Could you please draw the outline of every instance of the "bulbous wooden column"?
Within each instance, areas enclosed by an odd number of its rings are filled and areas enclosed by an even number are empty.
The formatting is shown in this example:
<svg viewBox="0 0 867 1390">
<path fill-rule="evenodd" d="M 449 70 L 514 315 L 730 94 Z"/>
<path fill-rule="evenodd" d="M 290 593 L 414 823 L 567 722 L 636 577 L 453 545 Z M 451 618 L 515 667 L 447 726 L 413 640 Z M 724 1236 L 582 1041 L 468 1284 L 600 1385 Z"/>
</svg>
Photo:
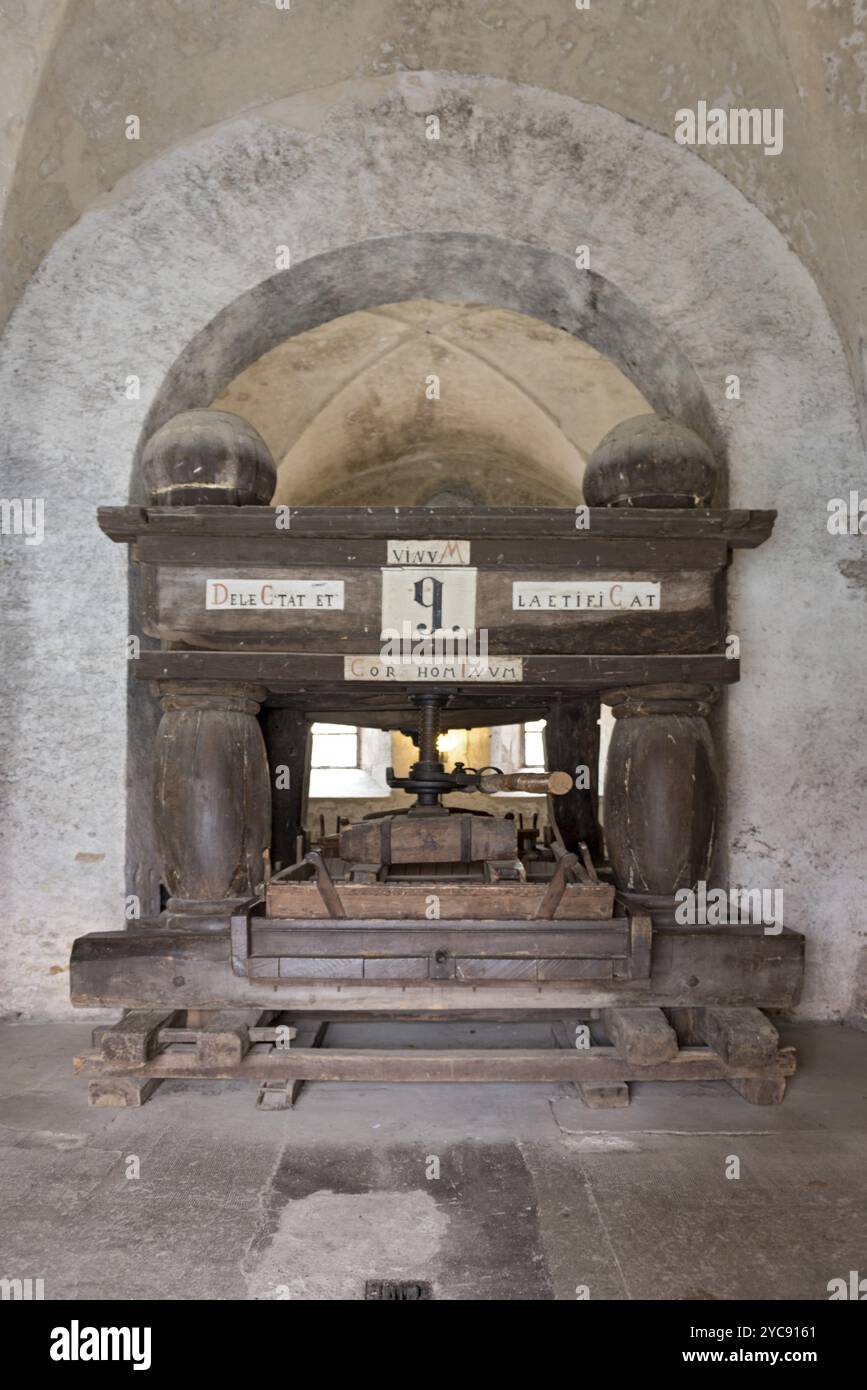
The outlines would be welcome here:
<svg viewBox="0 0 867 1390">
<path fill-rule="evenodd" d="M 616 715 L 605 772 L 604 826 L 607 849 L 618 889 L 626 900 L 667 919 L 673 910 L 675 893 L 707 878 L 715 841 L 719 806 L 719 782 L 715 752 L 706 717 L 717 695 L 714 687 L 693 685 L 658 685 L 604 692 L 602 697 Z"/>
<path fill-rule="evenodd" d="M 170 893 L 168 912 L 201 919 L 223 919 L 253 893 L 263 880 L 271 827 L 271 790 L 265 746 L 257 715 L 266 689 L 248 685 L 160 682 L 158 687 L 163 713 L 156 741 L 155 817 L 163 880 Z"/>
<path fill-rule="evenodd" d="M 712 687 L 696 685 L 651 685 L 604 692 L 601 699 L 612 706 L 616 720 L 608 752 L 604 799 L 604 834 L 619 893 L 630 905 L 650 912 L 660 925 L 674 921 L 674 895 L 680 888 L 693 888 L 709 871 L 718 817 L 719 785 L 715 754 L 706 717 L 717 694 Z M 644 414 L 620 422 L 600 441 L 588 462 L 583 481 L 584 498 L 590 506 L 686 509 L 710 505 L 716 486 L 716 464 L 710 446 L 684 422 L 669 416 Z"/>
<path fill-rule="evenodd" d="M 257 715 L 268 690 L 251 684 L 157 682 L 163 713 L 156 740 L 155 825 L 162 880 L 170 893 L 168 908 L 174 925 L 225 926 L 228 915 L 262 883 L 271 834 L 271 786 L 265 746 Z M 267 505 L 273 495 L 277 472 L 266 443 L 248 421 L 229 412 L 195 409 L 172 417 L 149 438 L 143 451 L 142 470 L 152 506 Z"/>
</svg>

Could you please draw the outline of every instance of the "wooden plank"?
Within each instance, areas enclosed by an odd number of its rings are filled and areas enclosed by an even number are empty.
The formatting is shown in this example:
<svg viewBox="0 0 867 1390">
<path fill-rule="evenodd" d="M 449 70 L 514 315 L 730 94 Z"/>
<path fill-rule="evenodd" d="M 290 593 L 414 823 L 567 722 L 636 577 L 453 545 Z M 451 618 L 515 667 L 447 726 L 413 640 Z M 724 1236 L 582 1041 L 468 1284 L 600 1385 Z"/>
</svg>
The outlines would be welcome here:
<svg viewBox="0 0 867 1390">
<path fill-rule="evenodd" d="M 456 961 L 456 978 L 466 980 L 494 979 L 519 980 L 535 980 L 537 976 L 537 961 L 533 959 L 519 959 L 461 958 Z"/>
<path fill-rule="evenodd" d="M 316 985 L 317 994 L 332 981 L 341 980 L 341 991 L 355 979 L 363 978 L 383 985 L 427 979 L 441 981 L 457 979 L 488 987 L 498 982 L 520 980 L 541 983 L 554 980 L 570 981 L 575 983 L 613 980 L 613 961 L 572 958 L 552 960 L 491 957 L 480 959 L 454 957 L 444 950 L 438 950 L 423 960 L 396 958 L 384 963 L 384 968 L 370 970 L 366 961 L 348 958 L 257 957 L 251 961 L 247 978 L 254 984 L 279 977 L 281 983 L 297 983 L 303 980 Z M 385 996 L 380 1006 L 387 1012 L 392 1004 Z"/>
<path fill-rule="evenodd" d="M 288 531 L 292 536 L 343 537 L 350 539 L 377 535 L 387 539 L 514 537 L 519 539 L 573 537 L 577 532 L 574 508 L 474 508 L 372 507 L 309 507 L 291 509 Z M 734 547 L 755 547 L 769 537 L 777 512 L 765 510 L 589 508 L 587 533 L 593 537 L 721 538 Z M 100 528 L 121 542 L 131 534 L 171 534 L 211 536 L 273 537 L 276 530 L 274 508 L 255 506 L 211 506 L 147 508 L 143 522 L 140 507 L 97 509 Z"/>
<path fill-rule="evenodd" d="M 175 1044 L 187 1044 L 192 1045 L 196 1043 L 198 1035 L 207 1021 L 207 1016 L 204 1020 L 194 1025 L 188 1021 L 185 1026 L 160 1029 L 160 1042 L 162 1046 L 169 1046 Z M 279 1035 L 279 1031 L 276 1025 L 264 1026 L 256 1025 L 248 1029 L 249 1040 L 251 1045 L 266 1043 L 273 1043 Z M 291 1030 L 293 1037 L 296 1031 L 293 1027 Z M 188 1011 L 193 1014 L 199 1011 Z"/>
<path fill-rule="evenodd" d="M 97 509 L 97 519 L 100 529 L 112 540 L 118 543 L 128 543 L 134 541 L 148 529 L 148 516 L 145 508 L 133 506 L 102 506 Z"/>
<path fill-rule="evenodd" d="M 536 697 L 567 687 L 580 690 L 605 690 L 631 685 L 680 683 L 729 684 L 739 680 L 739 661 L 719 654 L 583 655 L 526 656 L 510 653 L 523 659 L 522 699 L 530 700 L 530 689 L 537 686 Z M 147 651 L 142 651 L 135 665 L 137 678 L 147 680 L 197 680 L 250 681 L 277 690 L 292 690 L 309 682 L 345 693 L 348 686 L 354 695 L 379 681 L 344 681 L 344 654 L 336 653 L 229 651 Z"/>
<path fill-rule="evenodd" d="M 697 1018 L 698 1032 L 705 1042 L 730 1065 L 757 1062 L 770 1062 L 776 1054 L 779 1044 L 778 1032 L 768 1018 L 757 1008 L 705 1008 Z"/>
<path fill-rule="evenodd" d="M 640 572 L 635 565 L 618 571 L 602 570 L 584 577 L 604 592 L 621 582 L 660 581 L 660 607 L 652 611 L 600 608 L 514 607 L 513 586 L 516 582 L 550 586 L 559 604 L 568 581 L 561 571 L 545 569 L 478 571 L 476 608 L 478 624 L 495 633 L 499 649 L 511 652 L 572 654 L 577 650 L 589 654 L 701 652 L 720 648 L 725 638 L 716 609 L 716 571 Z"/>
<path fill-rule="evenodd" d="M 569 981 L 610 980 L 613 976 L 613 959 L 604 959 L 557 958 L 559 959 L 538 959 L 537 964 L 537 981 Z"/>
<path fill-rule="evenodd" d="M 531 1049 L 332 1049 L 292 1048 L 290 1053 L 249 1051 L 240 1063 L 202 1066 L 194 1055 L 163 1053 L 138 1067 L 138 1077 L 273 1080 L 291 1074 L 301 1080 L 362 1081 L 588 1081 L 596 1083 L 638 1081 L 728 1080 L 729 1070 L 719 1057 L 708 1049 L 683 1049 L 666 1063 L 640 1067 L 612 1054 L 614 1049 L 593 1047 L 587 1050 Z M 784 1048 L 771 1066 L 742 1068 L 741 1079 L 772 1080 L 791 1075 L 795 1069 L 794 1051 Z M 76 1071 L 97 1075 L 110 1074 L 110 1065 L 95 1051 L 75 1059 Z"/>
<path fill-rule="evenodd" d="M 441 883 L 428 880 L 419 884 L 337 883 L 334 888 L 345 918 L 425 922 L 431 894 L 439 900 L 439 920 L 496 921 L 499 915 L 506 920 L 536 921 L 550 887 L 544 883 Z M 306 882 L 280 880 L 267 885 L 266 899 L 269 918 L 328 920 L 329 916 L 316 885 Z M 571 921 L 610 920 L 614 899 L 614 887 L 603 884 L 568 884 L 554 907 L 553 918 L 545 916 L 541 920 Z"/>
<path fill-rule="evenodd" d="M 304 979 L 361 979 L 364 974 L 364 962 L 361 958 L 307 957 L 287 957 L 279 958 L 279 976 L 283 978 Z"/>
<path fill-rule="evenodd" d="M 400 980 L 427 979 L 429 971 L 429 963 L 427 957 L 413 958 L 378 958 L 364 959 L 363 966 L 363 978 L 374 980 L 396 979 Z"/>
<path fill-rule="evenodd" d="M 612 1043 L 629 1062 L 641 1065 L 651 1065 L 668 1060 L 676 1054 L 678 1049 L 677 1037 L 661 1010 L 657 1008 L 624 1008 L 619 1007 L 605 1010 L 602 1017 L 603 1026 Z"/>
<path fill-rule="evenodd" d="M 397 815 L 353 824 L 340 829 L 339 852 L 342 859 L 353 862 L 397 864 L 470 862 L 515 857 L 517 853 L 517 826 L 515 821 L 466 813 L 453 813 L 447 816 L 424 816 L 415 812 L 411 815 Z M 393 886 L 388 892 L 405 892 Z M 290 908 L 284 915 L 295 915 Z"/>
<path fill-rule="evenodd" d="M 506 925 L 496 922 L 463 926 L 434 921 L 427 923 L 386 924 L 340 923 L 327 927 L 313 927 L 300 922 L 292 925 L 269 922 L 253 929 L 253 959 L 275 955 L 389 958 L 430 955 L 440 948 L 460 957 L 571 958 L 624 958 L 627 946 L 626 932 L 622 925 L 577 924 L 566 929 L 544 929 L 523 921 Z"/>
<path fill-rule="evenodd" d="M 661 539 L 649 536 L 599 538 L 583 531 L 563 538 L 477 538 L 471 541 L 471 565 L 477 569 L 561 567 L 592 574 L 600 570 L 683 572 L 720 569 L 727 564 L 728 548 L 725 538 Z M 293 530 L 246 537 L 167 533 L 139 525 L 138 558 L 146 564 L 208 567 L 212 574 L 249 566 L 332 567 L 379 570 L 387 564 L 388 540 L 378 537 L 328 538 L 299 535 Z M 115 540 L 135 540 L 136 522 L 119 519 L 113 526 Z"/>
</svg>

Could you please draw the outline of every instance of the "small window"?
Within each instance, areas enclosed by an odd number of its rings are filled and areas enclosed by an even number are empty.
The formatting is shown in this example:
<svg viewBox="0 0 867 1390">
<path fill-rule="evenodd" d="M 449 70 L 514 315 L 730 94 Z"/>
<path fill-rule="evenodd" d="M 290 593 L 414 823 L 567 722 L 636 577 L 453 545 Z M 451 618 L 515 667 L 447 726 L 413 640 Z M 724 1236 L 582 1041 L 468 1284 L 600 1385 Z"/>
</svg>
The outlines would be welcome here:
<svg viewBox="0 0 867 1390">
<path fill-rule="evenodd" d="M 523 723 L 523 767 L 530 770 L 545 770 L 544 730 L 546 726 L 546 720 L 542 719 Z"/>
<path fill-rule="evenodd" d="M 311 766 L 315 769 L 353 769 L 359 767 L 359 732 L 356 726 L 326 723 L 312 723 L 312 743 Z"/>
</svg>

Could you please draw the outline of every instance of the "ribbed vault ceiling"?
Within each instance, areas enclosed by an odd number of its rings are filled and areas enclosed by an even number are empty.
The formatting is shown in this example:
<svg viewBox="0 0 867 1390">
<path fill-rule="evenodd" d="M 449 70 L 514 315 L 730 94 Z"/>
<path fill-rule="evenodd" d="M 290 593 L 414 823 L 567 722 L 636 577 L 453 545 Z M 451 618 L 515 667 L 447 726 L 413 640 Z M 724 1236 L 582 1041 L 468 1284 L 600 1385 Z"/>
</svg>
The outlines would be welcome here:
<svg viewBox="0 0 867 1390">
<path fill-rule="evenodd" d="M 275 502 L 302 505 L 377 503 L 403 505 L 460 500 L 506 505 L 579 503 L 585 459 L 605 433 L 621 419 L 649 409 L 642 395 L 610 361 L 567 333 L 520 314 L 483 305 L 413 301 L 347 315 L 284 342 L 251 365 L 212 402 L 214 408 L 234 411 L 252 422 L 267 441 L 279 467 Z"/>
</svg>

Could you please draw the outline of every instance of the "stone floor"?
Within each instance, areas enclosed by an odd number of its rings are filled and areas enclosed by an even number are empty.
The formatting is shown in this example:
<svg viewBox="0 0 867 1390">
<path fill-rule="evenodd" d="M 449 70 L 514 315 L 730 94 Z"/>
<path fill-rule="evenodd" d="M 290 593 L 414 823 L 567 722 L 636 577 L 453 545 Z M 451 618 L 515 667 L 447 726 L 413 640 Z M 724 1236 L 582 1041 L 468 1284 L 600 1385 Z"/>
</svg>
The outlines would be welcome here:
<svg viewBox="0 0 867 1390">
<path fill-rule="evenodd" d="M 751 1107 L 722 1083 L 635 1085 L 629 1110 L 588 1111 L 566 1085 L 309 1085 L 294 1112 L 257 1112 L 252 1086 L 236 1083 L 165 1083 L 141 1110 L 88 1109 L 85 1082 L 71 1077 L 70 1058 L 89 1043 L 89 1024 L 7 1026 L 0 1029 L 0 1203 L 0 1277 L 44 1279 L 47 1299 L 359 1299 L 369 1278 L 429 1280 L 438 1299 L 576 1299 L 669 1299 L 827 1299 L 828 1280 L 867 1270 L 867 1034 L 832 1026 L 783 1028 L 783 1040 L 798 1047 L 800 1068 L 782 1108 Z M 330 1028 L 330 1043 L 453 1042 L 459 1046 L 547 1043 L 546 1025 L 340 1025 Z M 734 1156 L 740 1161 L 740 1178 L 726 1178 Z"/>
</svg>

